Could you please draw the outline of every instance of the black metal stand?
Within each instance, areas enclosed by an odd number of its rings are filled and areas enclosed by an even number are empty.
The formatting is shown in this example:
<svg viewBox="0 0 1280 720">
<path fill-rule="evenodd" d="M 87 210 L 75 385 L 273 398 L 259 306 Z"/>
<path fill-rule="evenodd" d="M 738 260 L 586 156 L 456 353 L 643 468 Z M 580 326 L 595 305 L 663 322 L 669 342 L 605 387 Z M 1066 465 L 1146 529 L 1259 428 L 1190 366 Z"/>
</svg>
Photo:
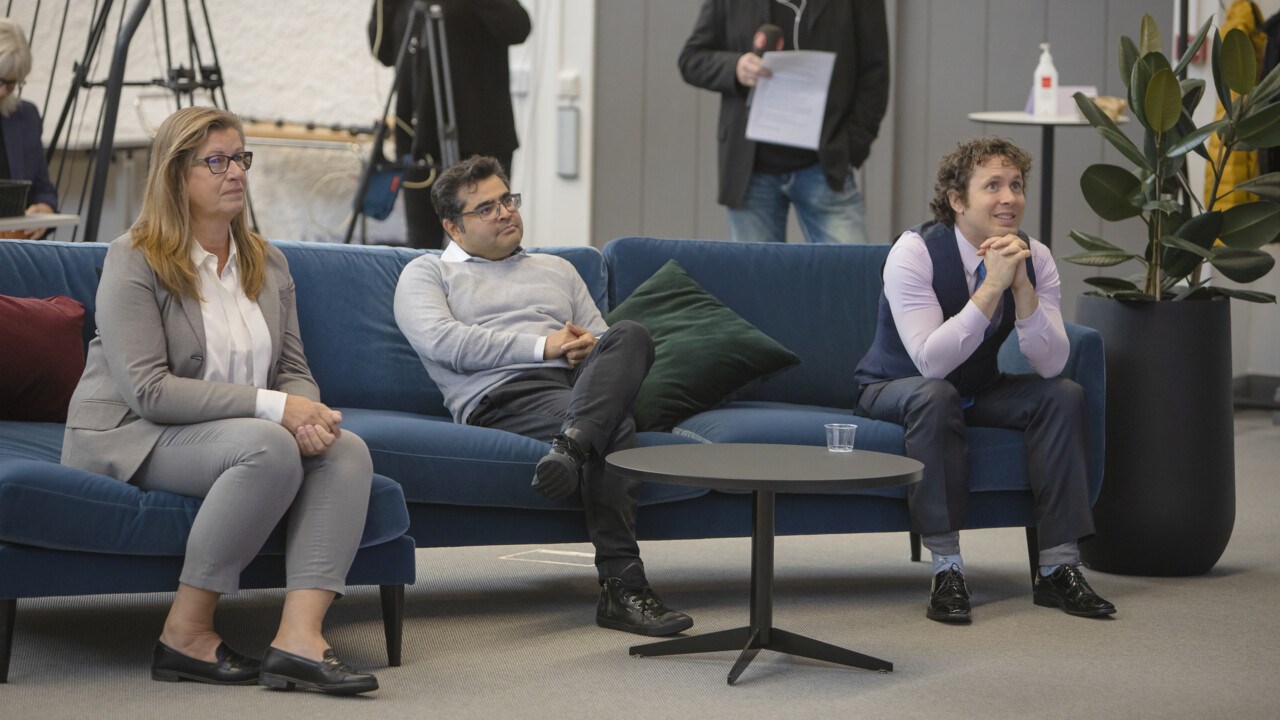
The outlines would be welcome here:
<svg viewBox="0 0 1280 720">
<path fill-rule="evenodd" d="M 1043 164 L 1043 174 L 1041 182 L 1040 235 L 1039 240 L 1048 247 L 1052 247 L 1051 235 L 1052 231 L 1052 211 L 1053 189 L 1055 127 L 1050 124 L 1042 125 L 1042 138 L 1041 157 Z"/>
<path fill-rule="evenodd" d="M 427 53 L 432 80 L 438 137 L 441 153 L 439 168 L 447 168 L 459 162 L 456 114 L 454 104 L 442 6 L 438 4 L 427 5 L 426 0 L 415 0 L 410 12 L 405 33 L 397 54 L 394 77 L 382 113 L 376 122 L 372 146 L 361 176 L 353 202 L 353 213 L 344 238 L 344 243 L 351 244 L 357 220 L 364 216 L 364 202 L 372 177 L 384 160 L 383 148 L 389 129 L 386 122 L 409 57 L 425 49 Z M 436 167 L 419 186 L 426 187 L 434 181 Z M 410 158 L 419 158 L 416 133 Z M 424 126 L 419 117 L 415 123 L 415 130 Z M 409 70 L 416 73 L 416 65 Z"/>
<path fill-rule="evenodd" d="M 767 650 L 854 667 L 885 672 L 894 670 L 890 662 L 773 627 L 773 590 L 775 526 L 774 522 L 775 500 L 773 491 L 753 491 L 752 567 L 750 619 L 749 626 L 697 636 L 681 638 L 630 647 L 630 654 L 640 657 L 741 650 L 727 678 L 728 684 L 733 685 L 760 650 Z"/>
</svg>

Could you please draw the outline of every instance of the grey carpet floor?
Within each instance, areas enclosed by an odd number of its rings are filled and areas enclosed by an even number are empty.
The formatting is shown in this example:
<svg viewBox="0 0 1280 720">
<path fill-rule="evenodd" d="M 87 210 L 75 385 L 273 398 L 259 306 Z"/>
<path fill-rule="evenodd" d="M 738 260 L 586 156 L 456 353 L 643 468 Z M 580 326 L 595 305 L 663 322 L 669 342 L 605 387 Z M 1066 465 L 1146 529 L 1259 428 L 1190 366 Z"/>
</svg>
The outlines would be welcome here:
<svg viewBox="0 0 1280 720">
<path fill-rule="evenodd" d="M 0 718 L 581 718 L 777 718 L 1280 718 L 1280 628 L 1276 598 L 1280 582 L 1280 430 L 1265 411 L 1249 411 L 1236 416 L 1238 508 L 1235 532 L 1223 559 L 1209 575 L 1193 578 L 1137 578 L 1089 572 L 1094 587 L 1120 608 L 1114 620 L 1082 620 L 1031 604 L 1022 530 L 967 531 L 962 538 L 976 621 L 968 627 L 941 626 L 922 617 L 930 568 L 908 560 L 904 533 L 780 538 L 777 544 L 775 626 L 892 661 L 896 671 L 884 675 L 762 652 L 734 688 L 724 683 L 734 653 L 633 659 L 626 648 L 642 639 L 593 626 L 596 591 L 587 546 L 489 547 L 418 551 L 418 583 L 408 590 L 404 664 L 386 668 L 376 590 L 356 589 L 331 610 L 328 637 L 350 663 L 376 670 L 383 687 L 371 696 L 343 699 L 254 687 L 230 688 L 152 682 L 147 671 L 151 648 L 171 598 L 167 594 L 21 601 L 10 683 L 0 687 Z M 651 580 L 669 604 L 695 616 L 693 635 L 742 626 L 748 611 L 749 539 L 649 542 L 643 548 Z M 261 653 L 271 638 L 282 594 L 261 590 L 223 601 L 218 623 L 230 642 L 245 651 Z"/>
</svg>

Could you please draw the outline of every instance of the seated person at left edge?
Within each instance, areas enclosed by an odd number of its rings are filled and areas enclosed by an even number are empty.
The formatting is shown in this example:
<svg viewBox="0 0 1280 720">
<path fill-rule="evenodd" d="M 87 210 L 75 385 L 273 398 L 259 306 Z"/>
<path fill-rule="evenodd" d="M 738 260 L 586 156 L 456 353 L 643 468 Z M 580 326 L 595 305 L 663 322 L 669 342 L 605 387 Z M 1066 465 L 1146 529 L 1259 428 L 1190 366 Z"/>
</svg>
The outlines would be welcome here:
<svg viewBox="0 0 1280 720">
<path fill-rule="evenodd" d="M 21 99 L 21 90 L 32 65 L 32 55 L 21 27 L 8 18 L 0 18 L 0 138 L 0 179 L 30 180 L 32 185 L 27 198 L 26 213 L 55 213 L 57 205 L 56 190 L 50 180 L 41 140 L 42 122 L 35 105 Z M 45 235 L 47 228 L 34 228 L 0 233 L 0 238 L 39 239 Z"/>
</svg>

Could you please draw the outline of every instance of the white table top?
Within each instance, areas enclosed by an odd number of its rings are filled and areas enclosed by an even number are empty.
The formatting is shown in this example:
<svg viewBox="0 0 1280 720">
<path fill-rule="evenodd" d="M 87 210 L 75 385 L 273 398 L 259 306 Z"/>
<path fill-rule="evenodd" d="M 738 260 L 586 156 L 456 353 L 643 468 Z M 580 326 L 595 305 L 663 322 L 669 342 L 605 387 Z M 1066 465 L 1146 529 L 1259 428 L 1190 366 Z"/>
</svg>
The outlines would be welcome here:
<svg viewBox="0 0 1280 720">
<path fill-rule="evenodd" d="M 970 121 L 1003 124 L 1070 126 L 1089 125 L 1088 121 L 1074 113 L 1062 115 L 1048 116 L 1038 116 L 1019 111 L 986 111 L 969 113 L 967 117 Z M 1128 116 L 1122 116 L 1114 120 L 1118 125 L 1128 122 Z"/>
<path fill-rule="evenodd" d="M 79 224 L 80 216 L 72 214 L 28 213 L 23 216 L 5 217 L 0 219 L 0 231 L 18 230 L 64 226 L 73 226 Z"/>
</svg>

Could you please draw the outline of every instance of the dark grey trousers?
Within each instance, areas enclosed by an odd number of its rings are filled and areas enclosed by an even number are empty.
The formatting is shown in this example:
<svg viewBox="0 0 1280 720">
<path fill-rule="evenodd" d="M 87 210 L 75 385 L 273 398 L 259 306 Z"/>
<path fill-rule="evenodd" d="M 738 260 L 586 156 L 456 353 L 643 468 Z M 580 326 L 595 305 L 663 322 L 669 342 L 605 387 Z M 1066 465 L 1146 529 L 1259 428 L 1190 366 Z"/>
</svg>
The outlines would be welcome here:
<svg viewBox="0 0 1280 720">
<path fill-rule="evenodd" d="M 654 359 L 654 346 L 646 329 L 638 323 L 623 320 L 610 328 L 578 367 L 537 369 L 523 373 L 489 392 L 467 419 L 468 424 L 499 429 L 548 442 L 557 434 L 572 427 L 586 435 L 595 459 L 588 463 L 581 491 L 588 532 L 596 551 L 595 562 L 600 579 L 619 576 L 630 564 L 637 563 L 625 579 L 634 584 L 644 582 L 635 533 L 635 520 L 638 501 L 638 484 L 609 471 L 603 458 L 611 452 L 637 446 L 632 407 L 637 393 Z"/>
<path fill-rule="evenodd" d="M 856 404 L 856 414 L 905 426 L 906 455 L 924 463 L 923 479 L 907 491 L 913 531 L 925 535 L 959 530 L 963 524 L 969 489 L 969 453 L 964 430 L 969 426 L 999 427 L 1024 431 L 1028 475 L 1033 497 L 1040 549 L 1048 549 L 1093 534 L 1093 521 L 1088 499 L 1085 466 L 1084 398 L 1082 388 L 1070 379 L 1009 374 L 974 397 L 974 403 L 966 409 L 956 388 L 946 380 L 912 377 L 872 384 L 863 388 Z"/>
</svg>

